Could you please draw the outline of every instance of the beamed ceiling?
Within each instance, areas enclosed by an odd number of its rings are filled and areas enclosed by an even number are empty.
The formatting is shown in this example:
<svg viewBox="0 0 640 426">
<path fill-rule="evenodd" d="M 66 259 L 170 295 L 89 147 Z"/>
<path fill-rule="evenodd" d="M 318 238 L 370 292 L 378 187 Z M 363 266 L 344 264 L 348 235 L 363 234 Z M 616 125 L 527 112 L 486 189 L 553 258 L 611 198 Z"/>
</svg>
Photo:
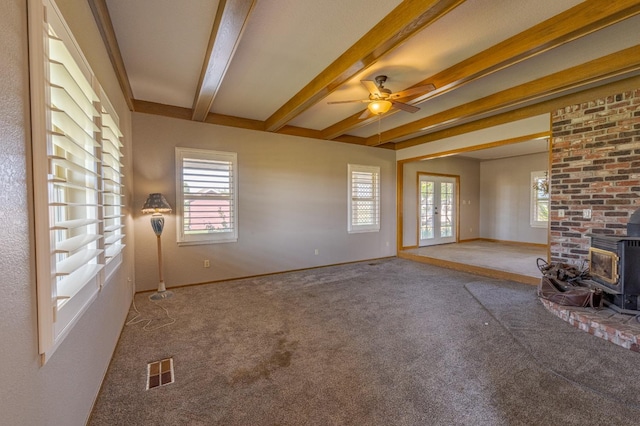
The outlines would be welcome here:
<svg viewBox="0 0 640 426">
<path fill-rule="evenodd" d="M 425 143 L 455 132 L 474 128 L 481 120 L 487 126 L 549 111 L 551 103 L 605 85 L 640 80 L 640 1 L 622 0 L 404 0 L 89 0 L 131 110 L 229 126 L 394 149 Z M 367 103 L 327 103 L 368 98 L 369 93 L 360 81 L 373 79 L 378 75 L 389 76 L 384 86 L 396 92 L 431 83 L 436 89 L 428 93 L 403 99 L 420 110 L 412 114 L 394 108 L 383 116 L 360 118 Z"/>
</svg>

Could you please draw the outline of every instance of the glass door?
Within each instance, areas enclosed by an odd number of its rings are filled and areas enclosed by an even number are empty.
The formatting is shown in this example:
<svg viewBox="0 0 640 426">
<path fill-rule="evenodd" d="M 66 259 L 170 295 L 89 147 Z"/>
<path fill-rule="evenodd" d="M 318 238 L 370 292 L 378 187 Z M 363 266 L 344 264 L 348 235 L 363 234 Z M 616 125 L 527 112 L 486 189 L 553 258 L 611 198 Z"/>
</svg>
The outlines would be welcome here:
<svg viewBox="0 0 640 426">
<path fill-rule="evenodd" d="M 428 175 L 424 174 L 419 176 L 419 246 L 424 246 L 455 242 L 457 232 L 456 223 L 457 190 L 455 177 Z"/>
</svg>

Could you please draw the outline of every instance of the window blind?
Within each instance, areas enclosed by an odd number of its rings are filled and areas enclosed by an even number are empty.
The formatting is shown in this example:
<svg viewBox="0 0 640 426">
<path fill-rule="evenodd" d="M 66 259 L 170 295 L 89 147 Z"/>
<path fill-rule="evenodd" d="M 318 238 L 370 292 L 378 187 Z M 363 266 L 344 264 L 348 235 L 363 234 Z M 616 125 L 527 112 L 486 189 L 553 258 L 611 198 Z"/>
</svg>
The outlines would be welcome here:
<svg viewBox="0 0 640 426">
<path fill-rule="evenodd" d="M 179 217 L 178 242 L 187 243 L 237 241 L 237 188 L 236 175 L 237 155 L 233 153 L 190 149 L 176 148 L 177 168 L 179 177 L 177 185 Z"/>
<path fill-rule="evenodd" d="M 31 89 L 31 112 L 36 263 L 39 349 L 44 364 L 96 297 L 101 287 L 106 283 L 105 274 L 117 270 L 123 243 L 122 134 L 118 127 L 118 118 L 100 86 L 53 0 L 29 0 L 29 45 Z"/>
<path fill-rule="evenodd" d="M 103 267 L 98 258 L 103 253 L 99 231 L 100 221 L 99 208 L 100 194 L 99 169 L 100 165 L 99 122 L 100 114 L 96 108 L 99 99 L 88 78 L 80 69 L 62 40 L 58 38 L 52 27 L 48 26 L 48 33 L 49 98 L 50 134 L 48 151 L 50 183 L 49 208 L 52 224 L 51 230 L 53 266 L 56 278 L 53 290 L 59 309 L 82 289 Z"/>
<path fill-rule="evenodd" d="M 123 145 L 121 141 L 123 135 L 119 128 L 116 115 L 112 112 L 107 100 L 103 95 L 101 120 L 102 152 L 102 208 L 104 229 L 105 263 L 109 265 L 124 248 L 123 239 L 126 235 L 122 232 L 124 228 L 123 201 L 123 179 L 121 159 L 123 155 L 121 151 Z"/>
<path fill-rule="evenodd" d="M 376 231 L 380 229 L 379 184 L 380 174 L 379 167 L 354 165 L 348 165 L 349 185 L 349 193 L 348 232 L 361 232 Z"/>
</svg>

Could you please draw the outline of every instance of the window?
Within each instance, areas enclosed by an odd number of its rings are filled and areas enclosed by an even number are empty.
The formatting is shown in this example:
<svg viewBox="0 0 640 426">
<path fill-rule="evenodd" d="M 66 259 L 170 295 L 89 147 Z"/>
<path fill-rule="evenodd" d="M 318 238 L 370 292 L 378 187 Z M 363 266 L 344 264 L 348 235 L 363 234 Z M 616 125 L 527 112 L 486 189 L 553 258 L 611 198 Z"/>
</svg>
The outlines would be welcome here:
<svg viewBox="0 0 640 426">
<path fill-rule="evenodd" d="M 535 171 L 531 173 L 531 219 L 530 223 L 532 227 L 548 227 L 549 207 L 549 189 L 548 172 L 544 171 Z"/>
<path fill-rule="evenodd" d="M 380 230 L 380 171 L 379 167 L 348 164 L 348 233 L 369 232 L 376 232 Z"/>
<path fill-rule="evenodd" d="M 237 153 L 184 148 L 176 147 L 177 204 L 178 214 L 177 240 L 180 245 L 193 244 L 204 244 L 237 241 L 238 235 L 237 206 Z"/>
<path fill-rule="evenodd" d="M 56 6 L 49 0 L 31 0 L 29 4 L 30 28 L 30 66 L 32 97 L 32 140 L 38 310 L 39 349 L 44 364 L 98 294 L 106 279 L 120 265 L 123 242 L 121 162 L 122 134 L 118 127 L 118 119 Z"/>
</svg>

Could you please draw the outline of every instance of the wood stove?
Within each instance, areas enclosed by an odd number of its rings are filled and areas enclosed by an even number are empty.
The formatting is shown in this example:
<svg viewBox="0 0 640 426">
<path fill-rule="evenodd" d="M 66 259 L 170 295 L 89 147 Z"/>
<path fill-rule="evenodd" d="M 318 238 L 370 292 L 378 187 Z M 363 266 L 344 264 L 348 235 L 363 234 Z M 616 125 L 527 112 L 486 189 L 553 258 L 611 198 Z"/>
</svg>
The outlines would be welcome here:
<svg viewBox="0 0 640 426">
<path fill-rule="evenodd" d="M 590 279 L 585 281 L 588 286 L 600 288 L 604 291 L 606 304 L 619 312 L 637 314 L 640 310 L 640 237 L 616 236 L 596 235 L 591 233 L 591 247 L 589 251 Z"/>
</svg>

